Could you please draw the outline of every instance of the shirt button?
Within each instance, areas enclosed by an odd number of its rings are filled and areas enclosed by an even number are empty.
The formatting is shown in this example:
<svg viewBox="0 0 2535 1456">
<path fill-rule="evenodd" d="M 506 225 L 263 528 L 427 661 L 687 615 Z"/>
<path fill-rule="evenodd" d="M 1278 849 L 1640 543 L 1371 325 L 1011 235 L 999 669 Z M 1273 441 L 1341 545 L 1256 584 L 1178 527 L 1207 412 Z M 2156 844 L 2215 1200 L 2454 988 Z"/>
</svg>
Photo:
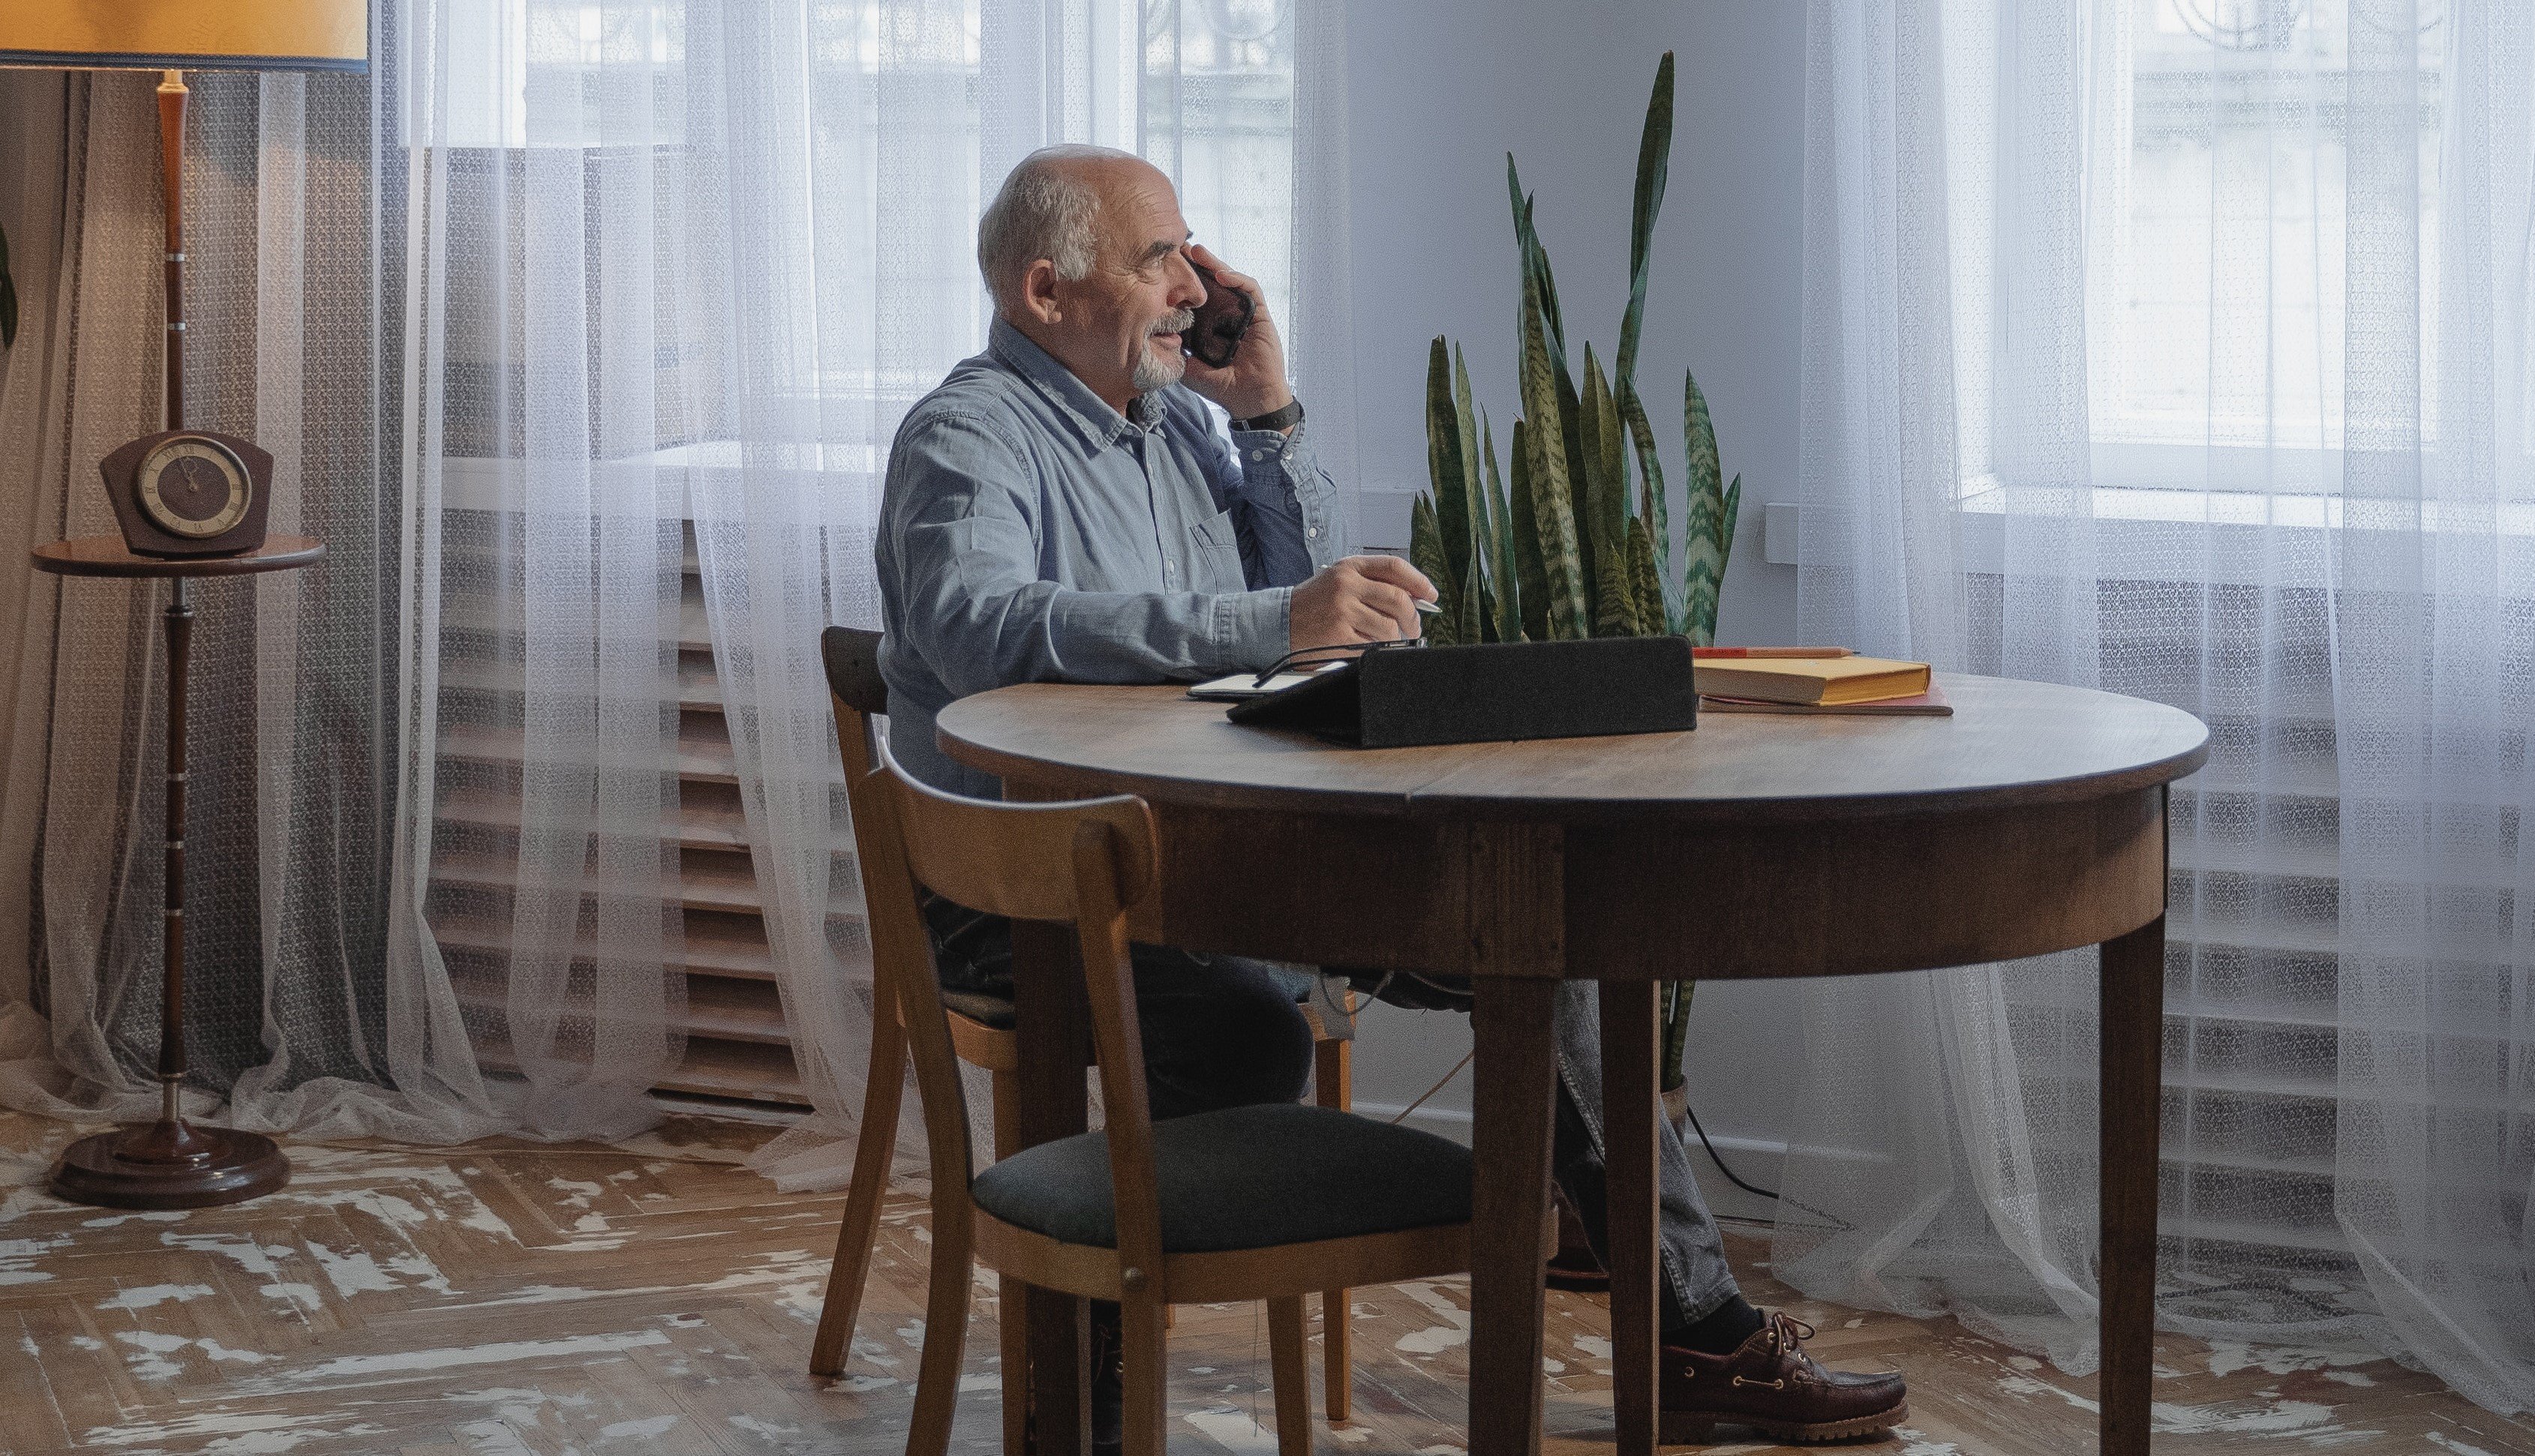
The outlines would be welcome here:
<svg viewBox="0 0 2535 1456">
<path fill-rule="evenodd" d="M 1309 526 L 1306 530 L 1306 537 L 1316 539 L 1319 533 L 1317 526 Z"/>
<path fill-rule="evenodd" d="M 1263 461 L 1268 458 L 1271 453 L 1268 449 L 1262 448 L 1253 450 L 1252 455 L 1253 461 Z"/>
</svg>

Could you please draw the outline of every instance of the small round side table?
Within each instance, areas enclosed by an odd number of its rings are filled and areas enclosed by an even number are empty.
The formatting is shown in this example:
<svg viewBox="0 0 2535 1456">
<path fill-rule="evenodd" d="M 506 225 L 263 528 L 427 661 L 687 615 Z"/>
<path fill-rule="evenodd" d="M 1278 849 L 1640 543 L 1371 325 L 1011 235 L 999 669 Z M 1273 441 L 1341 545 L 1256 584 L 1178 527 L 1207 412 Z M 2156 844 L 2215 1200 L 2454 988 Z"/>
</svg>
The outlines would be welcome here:
<svg viewBox="0 0 2535 1456">
<path fill-rule="evenodd" d="M 236 1203 L 277 1190 L 289 1181 L 289 1163 L 272 1139 L 251 1132 L 191 1124 L 181 1113 L 180 1090 L 188 1071 L 183 1032 L 184 983 L 183 896 L 188 676 L 193 609 L 186 590 L 190 579 L 287 571 L 313 564 L 325 555 L 324 543 L 301 536 L 274 535 L 255 551 L 217 558 L 166 559 L 134 554 L 115 536 L 86 536 L 56 542 L 31 551 L 34 569 L 65 576 L 172 578 L 171 598 L 164 612 L 167 683 L 163 1002 L 158 1073 L 163 1092 L 158 1120 L 82 1138 L 66 1150 L 48 1178 L 48 1191 L 74 1203 L 153 1211 Z"/>
</svg>

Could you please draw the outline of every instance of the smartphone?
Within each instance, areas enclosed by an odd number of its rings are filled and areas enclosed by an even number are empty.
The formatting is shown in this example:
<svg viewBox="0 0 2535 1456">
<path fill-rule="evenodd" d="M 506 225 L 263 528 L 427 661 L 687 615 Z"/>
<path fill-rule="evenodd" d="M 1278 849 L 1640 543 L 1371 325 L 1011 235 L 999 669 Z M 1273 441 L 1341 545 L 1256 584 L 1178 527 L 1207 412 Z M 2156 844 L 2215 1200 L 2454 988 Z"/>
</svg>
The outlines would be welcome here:
<svg viewBox="0 0 2535 1456">
<path fill-rule="evenodd" d="M 1195 311 L 1195 321 L 1184 341 L 1186 351 L 1208 367 L 1221 368 L 1230 365 L 1255 315 L 1256 303 L 1247 292 L 1219 282 L 1214 273 L 1191 257 L 1191 264 L 1207 292 L 1207 297 Z"/>
</svg>

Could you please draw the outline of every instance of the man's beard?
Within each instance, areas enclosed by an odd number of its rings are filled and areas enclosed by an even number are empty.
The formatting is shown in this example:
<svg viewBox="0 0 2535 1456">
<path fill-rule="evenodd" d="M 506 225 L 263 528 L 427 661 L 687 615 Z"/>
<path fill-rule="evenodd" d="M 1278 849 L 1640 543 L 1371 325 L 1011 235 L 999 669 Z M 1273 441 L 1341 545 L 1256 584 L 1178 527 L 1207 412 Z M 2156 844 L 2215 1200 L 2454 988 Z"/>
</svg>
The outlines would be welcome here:
<svg viewBox="0 0 2535 1456">
<path fill-rule="evenodd" d="M 1149 341 L 1155 335 L 1168 333 L 1183 334 L 1195 325 L 1194 311 L 1180 310 L 1157 320 L 1148 327 L 1144 344 L 1140 348 L 1131 376 L 1131 387 L 1139 394 L 1150 394 L 1179 383 L 1185 372 L 1185 360 L 1177 350 L 1170 351 L 1167 356 L 1157 356 Z"/>
</svg>

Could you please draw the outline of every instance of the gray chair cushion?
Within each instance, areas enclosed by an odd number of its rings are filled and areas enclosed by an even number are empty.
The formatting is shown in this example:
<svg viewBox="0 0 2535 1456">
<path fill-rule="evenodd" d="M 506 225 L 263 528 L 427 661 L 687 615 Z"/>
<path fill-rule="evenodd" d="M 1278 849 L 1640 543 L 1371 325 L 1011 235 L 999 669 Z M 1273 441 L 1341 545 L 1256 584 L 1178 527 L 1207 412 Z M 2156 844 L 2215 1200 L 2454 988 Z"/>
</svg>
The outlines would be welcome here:
<svg viewBox="0 0 2535 1456">
<path fill-rule="evenodd" d="M 1273 1104 L 1229 1109 L 1154 1123 L 1162 1238 L 1166 1252 L 1245 1249 L 1462 1222 L 1470 1214 L 1472 1164 L 1468 1149 L 1431 1134 L 1311 1105 Z M 976 1205 L 1006 1222 L 1070 1244 L 1115 1248 L 1116 1228 L 1107 1137 L 1095 1131 L 1031 1147 L 987 1169 L 971 1184 Z"/>
<path fill-rule="evenodd" d="M 1012 1030 L 1016 1023 L 1015 1004 L 1012 1001 L 989 994 L 944 990 L 940 993 L 943 1005 L 949 1010 L 997 1030 Z"/>
</svg>

